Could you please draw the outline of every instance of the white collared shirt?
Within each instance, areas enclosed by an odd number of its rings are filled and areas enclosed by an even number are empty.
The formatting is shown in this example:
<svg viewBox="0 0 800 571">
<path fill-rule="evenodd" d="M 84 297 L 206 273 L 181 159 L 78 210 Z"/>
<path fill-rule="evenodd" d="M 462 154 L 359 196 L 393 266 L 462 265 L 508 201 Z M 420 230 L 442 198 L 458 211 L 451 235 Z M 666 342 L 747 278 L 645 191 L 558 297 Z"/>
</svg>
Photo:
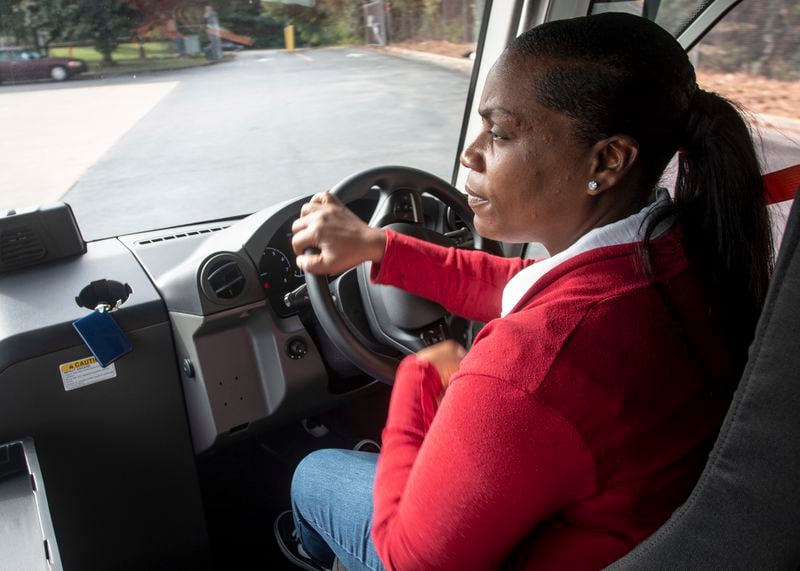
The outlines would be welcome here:
<svg viewBox="0 0 800 571">
<path fill-rule="evenodd" d="M 510 312 L 537 281 L 548 272 L 566 261 L 580 254 L 599 248 L 638 242 L 643 239 L 645 229 L 642 223 L 651 211 L 657 207 L 663 200 L 671 200 L 667 192 L 662 192 L 656 200 L 637 213 L 613 223 L 593 229 L 580 238 L 568 248 L 555 255 L 537 262 L 525 268 L 516 274 L 506 285 L 503 291 L 501 316 L 505 317 Z M 652 237 L 656 238 L 663 234 L 672 224 L 661 224 Z"/>
</svg>

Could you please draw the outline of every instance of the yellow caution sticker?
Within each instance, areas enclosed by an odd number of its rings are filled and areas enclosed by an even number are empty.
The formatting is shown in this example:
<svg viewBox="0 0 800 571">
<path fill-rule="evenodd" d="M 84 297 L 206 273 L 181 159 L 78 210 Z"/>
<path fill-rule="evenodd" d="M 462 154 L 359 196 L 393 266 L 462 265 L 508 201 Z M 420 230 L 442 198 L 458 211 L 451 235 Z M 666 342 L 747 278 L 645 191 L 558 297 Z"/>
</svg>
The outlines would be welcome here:
<svg viewBox="0 0 800 571">
<path fill-rule="evenodd" d="M 113 378 L 117 377 L 115 366 L 113 363 L 104 368 L 98 363 L 95 357 L 91 356 L 85 358 L 65 363 L 59 365 L 60 374 L 66 391 L 73 390 Z"/>
</svg>

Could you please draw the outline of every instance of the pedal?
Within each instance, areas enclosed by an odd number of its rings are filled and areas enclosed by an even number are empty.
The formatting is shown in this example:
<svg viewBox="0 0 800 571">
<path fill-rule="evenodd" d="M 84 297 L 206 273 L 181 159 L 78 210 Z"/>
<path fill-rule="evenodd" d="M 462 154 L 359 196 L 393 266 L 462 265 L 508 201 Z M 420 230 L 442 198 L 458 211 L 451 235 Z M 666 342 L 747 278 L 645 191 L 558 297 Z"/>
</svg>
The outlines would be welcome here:
<svg viewBox="0 0 800 571">
<path fill-rule="evenodd" d="M 317 438 L 325 436 L 329 433 L 329 429 L 323 424 L 313 419 L 302 419 L 301 424 L 304 430 L 309 434 Z"/>
</svg>

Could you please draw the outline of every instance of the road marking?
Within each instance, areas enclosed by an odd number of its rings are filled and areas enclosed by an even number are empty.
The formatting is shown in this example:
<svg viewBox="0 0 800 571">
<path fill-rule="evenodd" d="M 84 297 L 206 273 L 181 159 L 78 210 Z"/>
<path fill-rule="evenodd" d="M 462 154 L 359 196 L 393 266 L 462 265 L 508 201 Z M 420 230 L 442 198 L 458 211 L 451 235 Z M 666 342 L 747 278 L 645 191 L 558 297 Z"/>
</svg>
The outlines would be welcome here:
<svg viewBox="0 0 800 571">
<path fill-rule="evenodd" d="M 267 62 L 272 61 L 272 58 L 261 58 L 256 61 L 260 62 Z"/>
<path fill-rule="evenodd" d="M 351 53 L 353 52 L 346 54 L 346 57 L 349 57 L 358 58 L 362 57 L 366 54 L 360 53 Z"/>
<path fill-rule="evenodd" d="M 0 176 L 0 208 L 31 206 L 60 199 L 92 165 L 143 117 L 155 107 L 178 83 L 173 81 L 156 83 L 82 87 L 0 93 L 0 123 L 3 127 L 3 135 L 0 139 L 0 157 L 4 158 Z"/>
<path fill-rule="evenodd" d="M 295 56 L 296 55 L 302 59 L 306 60 L 307 61 L 314 61 L 311 57 L 307 56 L 304 54 L 295 52 Z"/>
</svg>

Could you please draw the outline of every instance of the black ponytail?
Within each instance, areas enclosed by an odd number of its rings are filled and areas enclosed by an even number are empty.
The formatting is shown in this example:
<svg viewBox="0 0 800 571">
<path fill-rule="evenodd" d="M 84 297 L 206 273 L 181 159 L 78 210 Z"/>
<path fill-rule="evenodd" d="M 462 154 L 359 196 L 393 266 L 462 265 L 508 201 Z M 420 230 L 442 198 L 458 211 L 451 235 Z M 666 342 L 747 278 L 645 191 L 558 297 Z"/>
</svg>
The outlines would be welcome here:
<svg viewBox="0 0 800 571">
<path fill-rule="evenodd" d="M 673 204 L 653 213 L 647 222 L 645 245 L 649 241 L 659 223 L 667 217 L 676 216 L 683 229 L 687 252 L 693 264 L 702 274 L 718 321 L 737 344 L 746 348 L 750 341 L 766 294 L 773 263 L 773 253 L 765 191 L 750 129 L 735 104 L 716 94 L 696 88 L 690 104 L 678 155 L 678 173 Z"/>
<path fill-rule="evenodd" d="M 675 217 L 683 228 L 687 253 L 693 266 L 702 274 L 713 314 L 740 350 L 749 345 L 765 295 L 773 263 L 772 244 L 759 163 L 747 123 L 731 102 L 697 87 L 695 72 L 685 51 L 668 32 L 644 18 L 616 13 L 550 22 L 536 27 L 515 39 L 508 48 L 513 57 L 532 58 L 541 64 L 532 89 L 538 103 L 572 117 L 576 141 L 589 145 L 615 134 L 628 134 L 639 143 L 638 171 L 642 195 L 651 196 L 670 158 L 679 150 L 679 171 L 674 200 L 665 202 L 645 220 L 644 266 L 656 280 L 659 272 L 649 264 L 648 245 L 661 221 Z"/>
</svg>

